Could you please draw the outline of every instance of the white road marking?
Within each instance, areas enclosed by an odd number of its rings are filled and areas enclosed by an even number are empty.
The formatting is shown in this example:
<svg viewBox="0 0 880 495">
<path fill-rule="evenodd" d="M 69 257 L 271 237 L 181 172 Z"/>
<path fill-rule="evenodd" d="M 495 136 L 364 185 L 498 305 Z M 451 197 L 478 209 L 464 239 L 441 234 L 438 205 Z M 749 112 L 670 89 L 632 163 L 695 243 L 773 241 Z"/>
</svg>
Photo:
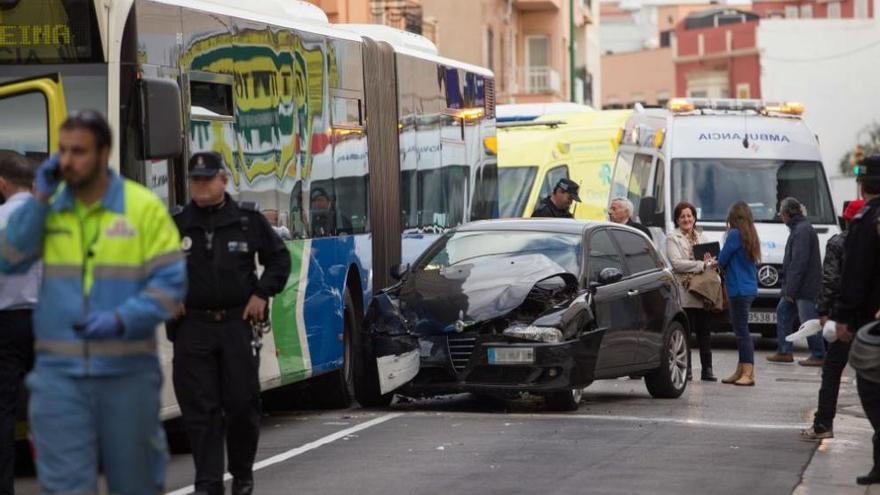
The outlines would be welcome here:
<svg viewBox="0 0 880 495">
<path fill-rule="evenodd" d="M 648 417 L 620 415 L 572 414 L 537 413 L 511 413 L 501 416 L 489 413 L 451 413 L 452 416 L 460 417 L 471 416 L 534 419 L 551 419 L 555 420 L 564 419 L 595 420 L 605 421 L 651 423 L 704 427 L 769 430 L 800 430 L 807 427 L 809 423 L 790 423 L 784 424 L 723 421 L 701 419 L 658 417 Z M 432 416 L 435 413 L 426 413 L 417 412 L 408 414 Z"/>
<path fill-rule="evenodd" d="M 257 471 L 262 469 L 285 461 L 338 440 L 348 437 L 355 433 L 372 427 L 388 421 L 403 415 L 403 413 L 390 413 L 356 425 L 350 428 L 345 429 L 311 442 L 258 462 L 254 464 L 253 471 Z M 193 493 L 196 488 L 192 485 L 169 492 L 165 495 L 185 495 Z M 232 479 L 231 475 L 227 473 L 224 476 L 224 481 L 228 481 Z"/>
</svg>

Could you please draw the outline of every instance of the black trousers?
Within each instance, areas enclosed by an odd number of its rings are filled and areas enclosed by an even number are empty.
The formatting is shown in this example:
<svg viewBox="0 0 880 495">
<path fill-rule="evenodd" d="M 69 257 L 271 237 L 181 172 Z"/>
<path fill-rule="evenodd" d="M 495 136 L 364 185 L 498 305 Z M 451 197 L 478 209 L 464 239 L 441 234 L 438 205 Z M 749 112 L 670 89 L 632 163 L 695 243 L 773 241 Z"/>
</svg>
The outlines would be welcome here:
<svg viewBox="0 0 880 495">
<path fill-rule="evenodd" d="M 252 347 L 253 334 L 249 322 L 235 318 L 220 322 L 207 321 L 192 317 L 184 317 L 175 331 L 173 369 L 173 383 L 194 458 L 196 491 L 211 494 L 223 494 L 224 454 L 224 437 L 228 458 L 228 470 L 236 480 L 251 480 L 253 464 L 258 442 L 261 409 L 259 375 L 259 356 Z"/>
<path fill-rule="evenodd" d="M 818 408 L 814 418 L 814 425 L 823 427 L 828 430 L 833 430 L 833 424 L 836 413 L 839 392 L 842 374 L 847 364 L 850 344 L 838 340 L 828 345 L 825 359 L 822 368 L 821 384 L 818 399 Z"/>
<path fill-rule="evenodd" d="M 873 441 L 873 469 L 880 472 L 880 383 L 871 381 L 864 378 L 860 375 L 857 380 L 857 387 L 863 408 L 874 430 Z"/>
<path fill-rule="evenodd" d="M 34 360 L 34 341 L 32 327 L 32 310 L 13 310 L 11 311 L 0 311 L 0 438 L 0 489 L 0 495 L 14 495 L 14 471 L 16 414 L 23 383 L 24 375 L 32 369 Z"/>
<path fill-rule="evenodd" d="M 705 370 L 712 367 L 711 338 L 711 330 L 710 328 L 711 316 L 706 310 L 697 308 L 684 308 L 689 322 L 691 332 L 696 334 L 696 337 L 700 355 L 701 366 Z M 689 354 L 688 361 L 688 370 L 691 370 L 691 359 Z"/>
</svg>

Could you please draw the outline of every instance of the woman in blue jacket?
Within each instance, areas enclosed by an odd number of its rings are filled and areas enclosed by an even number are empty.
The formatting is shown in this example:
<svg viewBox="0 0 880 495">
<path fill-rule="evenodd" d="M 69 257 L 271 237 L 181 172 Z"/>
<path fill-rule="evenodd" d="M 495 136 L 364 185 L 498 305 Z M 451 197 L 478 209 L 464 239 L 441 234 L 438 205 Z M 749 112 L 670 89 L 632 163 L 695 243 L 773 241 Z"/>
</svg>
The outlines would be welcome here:
<svg viewBox="0 0 880 495">
<path fill-rule="evenodd" d="M 727 220 L 728 229 L 723 247 L 718 258 L 719 265 L 725 270 L 725 283 L 729 298 L 729 309 L 732 326 L 736 335 L 739 355 L 739 362 L 733 375 L 721 381 L 741 386 L 751 386 L 755 385 L 754 362 L 754 347 L 748 327 L 748 317 L 750 308 L 758 293 L 757 278 L 757 265 L 760 261 L 760 242 L 755 228 L 751 209 L 745 202 L 739 201 L 731 206 Z"/>
</svg>

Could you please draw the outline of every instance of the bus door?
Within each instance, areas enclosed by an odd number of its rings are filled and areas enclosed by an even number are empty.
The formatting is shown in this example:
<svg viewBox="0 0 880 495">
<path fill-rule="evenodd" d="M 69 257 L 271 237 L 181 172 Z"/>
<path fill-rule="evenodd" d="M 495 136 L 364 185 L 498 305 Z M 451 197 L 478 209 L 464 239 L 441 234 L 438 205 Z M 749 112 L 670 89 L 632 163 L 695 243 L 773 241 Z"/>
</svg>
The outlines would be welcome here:
<svg viewBox="0 0 880 495">
<path fill-rule="evenodd" d="M 66 117 L 67 111 L 60 74 L 55 73 L 42 76 L 16 80 L 0 83 L 0 153 L 14 152 L 24 156 L 37 165 L 57 150 L 59 126 Z"/>
</svg>

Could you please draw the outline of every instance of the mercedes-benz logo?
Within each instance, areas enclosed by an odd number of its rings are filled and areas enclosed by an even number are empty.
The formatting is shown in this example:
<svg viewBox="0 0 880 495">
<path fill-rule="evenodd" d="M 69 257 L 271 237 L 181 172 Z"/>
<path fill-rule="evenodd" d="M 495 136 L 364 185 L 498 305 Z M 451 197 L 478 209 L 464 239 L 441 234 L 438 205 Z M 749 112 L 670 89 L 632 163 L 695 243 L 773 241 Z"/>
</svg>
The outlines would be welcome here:
<svg viewBox="0 0 880 495">
<path fill-rule="evenodd" d="M 779 280 L 779 274 L 778 270 L 774 267 L 770 265 L 764 265 L 759 269 L 758 274 L 758 279 L 761 285 L 768 287 L 772 287 L 776 285 Z"/>
</svg>

